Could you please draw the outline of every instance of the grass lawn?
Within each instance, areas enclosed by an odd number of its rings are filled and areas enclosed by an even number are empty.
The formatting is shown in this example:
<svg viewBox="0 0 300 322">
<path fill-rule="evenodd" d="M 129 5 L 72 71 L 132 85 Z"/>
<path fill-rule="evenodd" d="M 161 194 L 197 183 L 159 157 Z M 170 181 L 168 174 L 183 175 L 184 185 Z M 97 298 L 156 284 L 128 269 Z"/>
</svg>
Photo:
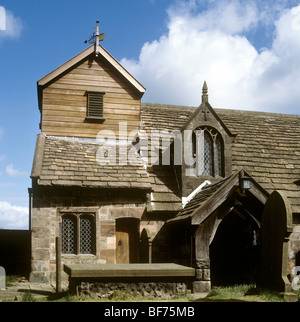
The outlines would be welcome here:
<svg viewBox="0 0 300 322">
<path fill-rule="evenodd" d="M 198 301 L 205 302 L 287 302 L 280 293 L 264 289 L 256 288 L 256 285 L 237 285 L 235 286 L 214 288 L 204 299 Z M 300 294 L 298 293 L 298 299 Z"/>
</svg>

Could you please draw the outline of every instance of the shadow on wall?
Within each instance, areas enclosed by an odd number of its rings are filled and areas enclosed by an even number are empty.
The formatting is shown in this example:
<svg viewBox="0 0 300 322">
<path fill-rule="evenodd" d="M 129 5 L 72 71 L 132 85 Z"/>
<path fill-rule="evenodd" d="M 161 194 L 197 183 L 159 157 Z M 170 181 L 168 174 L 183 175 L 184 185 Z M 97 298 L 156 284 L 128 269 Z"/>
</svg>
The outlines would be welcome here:
<svg viewBox="0 0 300 322">
<path fill-rule="evenodd" d="M 6 275 L 21 275 L 28 278 L 30 271 L 30 260 L 31 254 L 30 247 L 31 249 L 30 236 L 30 230 L 0 230 L 0 267 L 4 268 L 6 272 Z"/>
</svg>

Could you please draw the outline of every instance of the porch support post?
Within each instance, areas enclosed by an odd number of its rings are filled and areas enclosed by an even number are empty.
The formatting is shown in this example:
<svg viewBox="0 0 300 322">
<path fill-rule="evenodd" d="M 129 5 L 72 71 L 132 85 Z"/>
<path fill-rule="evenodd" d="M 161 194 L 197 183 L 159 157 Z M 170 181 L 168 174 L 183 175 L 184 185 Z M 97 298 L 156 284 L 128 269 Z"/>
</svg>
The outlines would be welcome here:
<svg viewBox="0 0 300 322">
<path fill-rule="evenodd" d="M 196 277 L 196 281 L 193 282 L 193 293 L 205 293 L 211 290 L 210 268 L 209 249 L 209 245 L 211 232 L 214 225 L 215 218 L 210 218 L 201 224 L 200 224 L 195 233 L 195 259 Z"/>
</svg>

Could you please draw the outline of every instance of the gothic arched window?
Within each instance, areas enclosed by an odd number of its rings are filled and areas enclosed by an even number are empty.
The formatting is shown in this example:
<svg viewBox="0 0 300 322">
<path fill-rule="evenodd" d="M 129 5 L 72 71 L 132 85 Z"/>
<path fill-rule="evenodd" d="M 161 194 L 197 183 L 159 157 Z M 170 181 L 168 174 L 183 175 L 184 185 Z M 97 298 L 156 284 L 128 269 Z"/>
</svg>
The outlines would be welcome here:
<svg viewBox="0 0 300 322">
<path fill-rule="evenodd" d="M 213 128 L 209 127 L 201 127 L 194 130 L 193 135 L 193 154 L 196 161 L 196 170 L 197 176 L 223 176 L 223 141 L 220 133 Z"/>
</svg>

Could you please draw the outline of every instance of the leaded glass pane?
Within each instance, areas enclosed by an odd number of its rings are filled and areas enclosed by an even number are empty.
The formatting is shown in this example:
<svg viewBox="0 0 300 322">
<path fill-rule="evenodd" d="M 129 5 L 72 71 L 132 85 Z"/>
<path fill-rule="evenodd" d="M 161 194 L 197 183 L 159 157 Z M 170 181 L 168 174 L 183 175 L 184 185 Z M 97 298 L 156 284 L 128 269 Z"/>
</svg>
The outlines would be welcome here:
<svg viewBox="0 0 300 322">
<path fill-rule="evenodd" d="M 204 161 L 203 163 L 204 157 L 204 131 L 202 130 L 198 130 L 194 132 L 193 141 L 194 139 L 194 155 L 196 158 L 196 168 L 197 174 L 198 176 L 202 175 L 204 167 Z"/>
<path fill-rule="evenodd" d="M 218 135 L 217 137 L 214 145 L 215 153 L 215 159 L 214 157 L 215 165 L 215 175 L 218 176 L 222 176 L 222 144 L 221 139 Z"/>
<path fill-rule="evenodd" d="M 202 175 L 213 175 L 212 170 L 212 155 L 213 157 L 212 150 L 212 139 L 210 135 L 205 131 L 204 138 L 204 144 L 203 167 L 203 171 Z"/>
<path fill-rule="evenodd" d="M 66 216 L 62 218 L 62 253 L 67 254 L 76 254 L 76 217 L 74 216 Z"/>
<path fill-rule="evenodd" d="M 205 176 L 223 176 L 223 148 L 222 139 L 219 133 L 215 129 L 208 127 L 202 127 L 197 129 L 193 133 L 193 156 L 196 157 L 196 172 L 198 176 L 204 175 Z"/>
<path fill-rule="evenodd" d="M 80 253 L 83 254 L 92 254 L 94 249 L 93 240 L 93 228 L 94 224 L 93 223 L 94 221 L 92 216 L 84 216 L 80 217 Z"/>
</svg>

